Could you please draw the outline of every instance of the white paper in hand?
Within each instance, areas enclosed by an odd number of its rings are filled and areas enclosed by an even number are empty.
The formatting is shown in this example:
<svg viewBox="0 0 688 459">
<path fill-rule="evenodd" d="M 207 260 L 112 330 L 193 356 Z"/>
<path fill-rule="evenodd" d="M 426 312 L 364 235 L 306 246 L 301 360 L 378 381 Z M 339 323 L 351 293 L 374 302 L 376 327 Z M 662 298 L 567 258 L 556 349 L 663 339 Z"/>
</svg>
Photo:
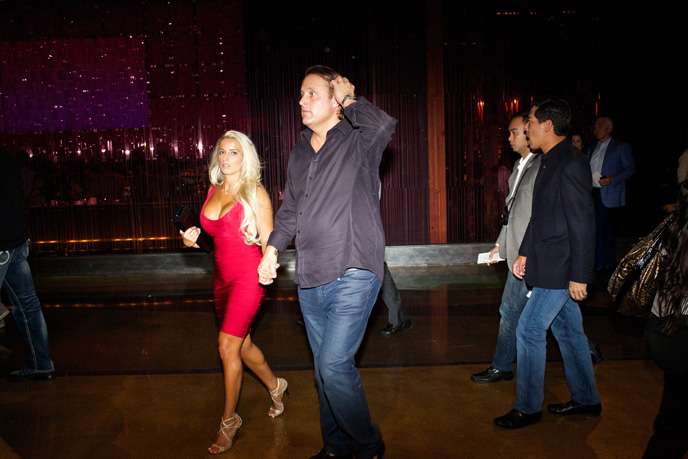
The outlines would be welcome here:
<svg viewBox="0 0 688 459">
<path fill-rule="evenodd" d="M 500 257 L 498 252 L 493 255 L 491 261 L 490 258 L 490 252 L 487 252 L 483 253 L 479 253 L 478 256 L 477 263 L 480 264 L 484 264 L 488 262 L 489 261 L 499 262 L 500 261 L 504 261 L 505 259 Z"/>
</svg>

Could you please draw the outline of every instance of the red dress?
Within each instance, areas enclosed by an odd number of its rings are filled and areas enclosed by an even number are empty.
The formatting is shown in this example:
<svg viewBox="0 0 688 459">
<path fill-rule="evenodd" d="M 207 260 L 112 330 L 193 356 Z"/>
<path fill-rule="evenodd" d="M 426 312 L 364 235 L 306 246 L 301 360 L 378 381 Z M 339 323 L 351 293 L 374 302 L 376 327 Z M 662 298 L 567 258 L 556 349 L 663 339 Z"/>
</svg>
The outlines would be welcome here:
<svg viewBox="0 0 688 459">
<path fill-rule="evenodd" d="M 214 239 L 214 259 L 215 263 L 213 284 L 215 307 L 222 332 L 241 338 L 246 337 L 264 296 L 264 289 L 259 282 L 257 268 L 262 257 L 261 247 L 257 245 L 247 245 L 244 241 L 244 235 L 240 228 L 244 215 L 244 208 L 239 201 L 223 216 L 217 220 L 208 219 L 204 213 L 205 206 L 217 188 L 212 187 L 202 209 L 200 218 L 202 227 Z"/>
</svg>

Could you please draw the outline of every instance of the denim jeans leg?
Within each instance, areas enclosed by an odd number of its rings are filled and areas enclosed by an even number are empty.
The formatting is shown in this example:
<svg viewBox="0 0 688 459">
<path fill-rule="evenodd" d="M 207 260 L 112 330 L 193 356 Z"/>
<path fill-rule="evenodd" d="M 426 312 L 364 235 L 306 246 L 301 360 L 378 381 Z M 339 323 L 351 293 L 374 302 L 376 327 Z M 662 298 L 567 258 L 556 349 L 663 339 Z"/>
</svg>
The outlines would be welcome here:
<svg viewBox="0 0 688 459">
<path fill-rule="evenodd" d="M 362 341 L 370 314 L 380 288 L 380 281 L 371 271 L 355 270 L 346 273 L 335 281 L 310 289 L 299 289 L 299 297 L 309 339 L 314 355 L 315 373 L 320 401 L 320 416 L 323 439 L 327 452 L 344 456 L 355 450 L 356 457 L 364 458 L 373 457 L 382 439 L 378 428 L 372 424 L 360 374 L 355 366 L 354 357 Z"/>
<path fill-rule="evenodd" d="M 491 364 L 493 368 L 503 372 L 513 371 L 513 362 L 517 354 L 516 341 L 516 330 L 520 316 L 528 301 L 528 289 L 525 281 L 517 278 L 510 272 L 508 272 L 499 310 L 501 316 L 497 344 L 494 356 Z"/>
<path fill-rule="evenodd" d="M 514 408 L 525 413 L 541 412 L 544 399 L 544 382 L 546 359 L 546 332 L 559 312 L 570 297 L 568 290 L 554 290 L 538 288 L 534 288 L 530 298 L 522 313 L 517 329 L 517 397 Z"/>
<path fill-rule="evenodd" d="M 303 289 L 299 286 L 298 291 L 299 300 L 310 346 L 313 352 L 315 377 L 319 398 L 321 433 L 326 450 L 333 454 L 345 456 L 352 452 L 351 440 L 337 425 L 322 387 L 322 380 L 319 369 L 320 351 L 328 317 L 326 306 L 326 300 L 327 284 L 313 288 Z"/>
<path fill-rule="evenodd" d="M 551 330 L 558 343 L 562 356 L 567 383 L 571 394 L 571 399 L 577 402 L 585 404 L 599 404 L 600 400 L 597 390 L 595 377 L 587 339 L 583 329 L 581 312 L 577 302 L 570 297 L 552 323 Z"/>
<path fill-rule="evenodd" d="M 26 364 L 26 368 L 32 371 L 54 371 L 54 366 L 50 356 L 50 349 L 47 328 L 42 312 L 40 303 L 35 291 L 33 280 L 27 258 L 29 250 L 29 241 L 27 240 L 23 245 L 9 251 L 9 264 L 6 271 L 3 284 L 14 307 L 12 313 L 18 328 L 19 332 L 30 351 Z"/>
<path fill-rule="evenodd" d="M 2 287 L 7 272 L 10 266 L 10 262 L 12 258 L 12 250 L 5 250 L 0 252 L 0 287 Z"/>
</svg>

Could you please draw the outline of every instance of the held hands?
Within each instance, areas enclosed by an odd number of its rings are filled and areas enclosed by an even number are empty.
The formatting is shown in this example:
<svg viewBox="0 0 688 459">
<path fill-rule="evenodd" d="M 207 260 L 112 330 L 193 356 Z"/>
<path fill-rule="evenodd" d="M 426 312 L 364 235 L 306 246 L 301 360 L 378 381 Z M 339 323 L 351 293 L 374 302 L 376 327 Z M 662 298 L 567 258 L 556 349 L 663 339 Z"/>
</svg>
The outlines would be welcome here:
<svg viewBox="0 0 688 459">
<path fill-rule="evenodd" d="M 201 231 L 198 227 L 192 227 L 184 231 L 179 231 L 183 239 L 183 243 L 185 247 L 190 247 L 199 248 L 199 246 L 195 243 L 200 235 Z"/>
<path fill-rule="evenodd" d="M 274 247 L 268 246 L 259 264 L 258 269 L 259 282 L 264 285 L 268 285 L 272 283 L 277 276 L 276 270 L 280 267 L 277 261 L 278 252 Z"/>
<path fill-rule="evenodd" d="M 492 260 L 492 259 L 494 255 L 499 253 L 499 248 L 500 247 L 496 246 L 489 252 L 488 258 L 487 265 L 495 264 L 499 262 L 499 260 Z"/>
<path fill-rule="evenodd" d="M 514 262 L 512 267 L 512 271 L 515 276 L 519 279 L 523 279 L 525 275 L 526 261 L 526 256 L 518 256 Z"/>
<path fill-rule="evenodd" d="M 569 289 L 570 295 L 572 299 L 576 301 L 580 301 L 584 300 L 587 296 L 587 284 L 583 283 L 578 283 L 570 280 Z"/>
<path fill-rule="evenodd" d="M 330 86 L 334 89 L 334 96 L 336 101 L 341 104 L 344 97 L 348 95 L 355 95 L 355 86 L 346 78 L 340 76 L 330 82 Z M 347 99 L 342 107 L 347 106 L 355 101 Z"/>
</svg>

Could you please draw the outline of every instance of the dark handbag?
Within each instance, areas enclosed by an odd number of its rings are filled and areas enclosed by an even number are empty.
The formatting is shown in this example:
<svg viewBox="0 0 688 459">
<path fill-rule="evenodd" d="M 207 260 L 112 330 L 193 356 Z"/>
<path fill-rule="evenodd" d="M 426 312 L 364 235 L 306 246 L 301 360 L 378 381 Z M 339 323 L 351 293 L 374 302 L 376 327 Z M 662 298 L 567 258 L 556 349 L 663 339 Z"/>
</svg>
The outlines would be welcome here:
<svg viewBox="0 0 688 459">
<path fill-rule="evenodd" d="M 657 291 L 656 280 L 659 274 L 662 257 L 663 235 L 673 220 L 673 215 L 670 215 L 648 235 L 635 244 L 623 258 L 609 280 L 608 289 L 615 307 L 620 314 L 639 317 L 646 317 L 650 315 L 653 300 Z"/>
<path fill-rule="evenodd" d="M 509 219 L 510 213 L 510 209 L 513 204 L 515 197 L 512 197 L 503 209 L 499 217 L 499 221 L 502 226 L 508 226 Z"/>
<path fill-rule="evenodd" d="M 201 232 L 196 242 L 200 248 L 209 253 L 213 252 L 214 245 L 212 237 L 204 231 L 202 229 L 199 217 L 185 204 L 181 204 L 172 218 L 172 222 L 180 229 L 184 231 L 194 226 L 201 229 Z"/>
</svg>

